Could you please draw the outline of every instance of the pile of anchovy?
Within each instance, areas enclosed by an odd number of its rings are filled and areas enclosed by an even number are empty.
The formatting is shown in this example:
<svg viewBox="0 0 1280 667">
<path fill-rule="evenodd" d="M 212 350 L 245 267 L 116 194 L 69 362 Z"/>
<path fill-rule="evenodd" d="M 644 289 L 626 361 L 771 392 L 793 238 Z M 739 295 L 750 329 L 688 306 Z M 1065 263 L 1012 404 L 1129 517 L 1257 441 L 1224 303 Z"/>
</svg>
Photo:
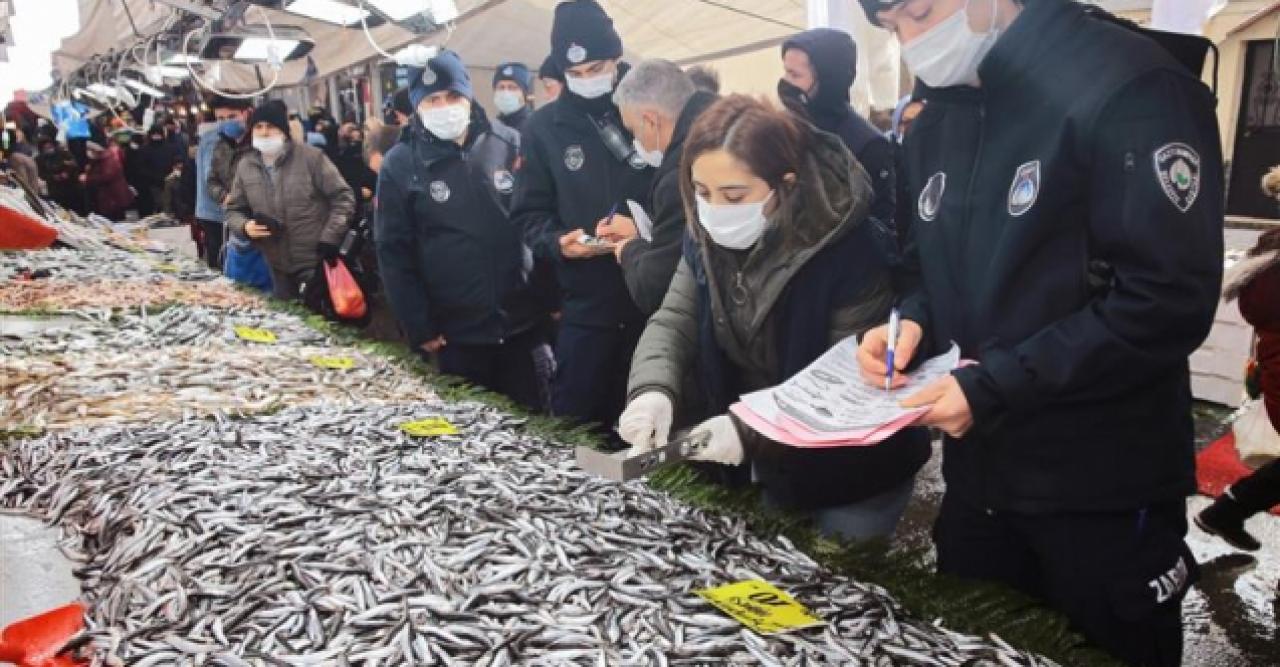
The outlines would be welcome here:
<svg viewBox="0 0 1280 667">
<path fill-rule="evenodd" d="M 100 352 L 32 357 L 0 356 L 0 424 L 57 429 L 96 424 L 167 420 L 214 415 L 220 413 L 255 414 L 287 407 L 318 403 L 334 406 L 421 401 L 434 395 L 426 385 L 395 362 L 351 348 L 263 346 L 252 347 L 172 347 L 155 350 Z M 352 368 L 330 369 L 317 365 L 316 359 L 351 359 Z"/>
<path fill-rule="evenodd" d="M 88 631 L 72 643 L 100 665 L 488 665 L 641 664 L 888 665 L 1050 665 L 1047 660 L 1015 650 L 997 638 L 980 639 L 906 617 L 884 590 L 830 573 L 781 537 L 766 540 L 749 532 L 743 521 L 694 509 L 639 482 L 616 484 L 579 471 L 567 451 L 520 433 L 511 417 L 477 404 L 430 401 L 409 407 L 298 409 L 242 420 L 213 419 L 71 431 L 10 443 L 0 456 L 0 506 L 40 515 L 64 531 L 64 550 L 75 562 L 90 605 Z M 825 619 L 825 626 L 779 635 L 760 636 L 713 609 L 693 592 L 746 579 L 766 579 Z M 397 425 L 425 417 L 443 417 L 461 430 L 459 435 L 424 440 L 407 437 Z"/>
<path fill-rule="evenodd" d="M 65 249 L 49 249 L 19 253 L 0 253 L 0 279 L 8 280 L 49 279 L 68 282 L 113 280 L 139 280 L 157 276 L 187 281 L 203 281 L 215 279 L 220 276 L 201 263 L 172 253 L 143 253 L 112 249 L 89 251 L 80 251 Z"/>
<path fill-rule="evenodd" d="M 199 305 L 223 308 L 250 308 L 263 306 L 261 298 L 236 286 L 224 277 L 202 282 L 192 282 L 154 275 L 146 277 L 124 280 L 79 281 L 45 280 L 0 282 L 0 311 L 63 311 L 81 308 L 122 308 L 176 304 Z"/>
<path fill-rule="evenodd" d="M 261 309 L 221 309 L 198 306 L 176 306 L 162 309 L 139 308 L 114 311 L 110 309 L 69 311 L 66 317 L 37 320 L 38 330 L 28 331 L 16 326 L 0 326 L 0 356 L 33 356 L 95 351 L 133 351 L 175 346 L 252 347 L 262 344 L 243 340 L 236 333 L 236 327 L 246 327 L 270 331 L 277 339 L 277 345 L 321 346 L 330 344 L 330 340 L 294 315 Z M 12 320 L 20 316 L 0 316 Z"/>
</svg>

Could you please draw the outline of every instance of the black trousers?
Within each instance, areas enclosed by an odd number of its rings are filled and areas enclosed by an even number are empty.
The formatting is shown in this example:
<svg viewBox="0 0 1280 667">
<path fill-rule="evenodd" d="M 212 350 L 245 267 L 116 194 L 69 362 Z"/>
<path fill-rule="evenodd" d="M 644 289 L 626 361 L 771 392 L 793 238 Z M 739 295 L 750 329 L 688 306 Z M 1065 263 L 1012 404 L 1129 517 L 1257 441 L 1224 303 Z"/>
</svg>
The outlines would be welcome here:
<svg viewBox="0 0 1280 667">
<path fill-rule="evenodd" d="M 643 326 L 609 327 L 592 327 L 562 322 L 556 339 L 555 352 L 557 368 L 553 388 L 552 414 L 599 425 L 602 431 L 610 434 L 625 405 L 627 381 L 633 353 Z"/>
<path fill-rule="evenodd" d="M 535 348 L 543 344 L 541 336 L 537 332 L 531 331 L 516 336 L 500 344 L 486 345 L 446 344 L 437 355 L 440 373 L 459 377 L 474 385 L 503 395 L 535 413 L 541 411 L 542 403 L 534 354 Z"/>
<path fill-rule="evenodd" d="M 934 532 L 940 573 L 1003 583 L 1041 600 L 1061 612 L 1086 639 L 1130 665 L 1141 667 L 1180 667 L 1182 653 L 1181 601 L 1199 573 L 1196 562 L 1183 540 L 1187 529 L 1184 501 L 1179 500 L 1135 511 L 1110 513 L 1028 514 L 989 512 L 948 494 L 944 499 Z"/>
<path fill-rule="evenodd" d="M 203 249 L 205 258 L 209 267 L 221 272 L 223 266 L 221 253 L 223 245 L 224 223 L 200 219 L 199 223 L 204 233 Z"/>
<path fill-rule="evenodd" d="M 302 284 L 310 279 L 314 271 L 305 269 L 297 272 L 290 272 L 279 269 L 274 266 L 269 266 L 273 285 L 273 297 L 288 301 L 296 301 L 300 299 Z"/>
<path fill-rule="evenodd" d="M 1243 509 L 1253 513 L 1266 511 L 1280 503 L 1280 458 L 1259 468 L 1250 475 L 1231 486 L 1231 495 Z"/>
</svg>

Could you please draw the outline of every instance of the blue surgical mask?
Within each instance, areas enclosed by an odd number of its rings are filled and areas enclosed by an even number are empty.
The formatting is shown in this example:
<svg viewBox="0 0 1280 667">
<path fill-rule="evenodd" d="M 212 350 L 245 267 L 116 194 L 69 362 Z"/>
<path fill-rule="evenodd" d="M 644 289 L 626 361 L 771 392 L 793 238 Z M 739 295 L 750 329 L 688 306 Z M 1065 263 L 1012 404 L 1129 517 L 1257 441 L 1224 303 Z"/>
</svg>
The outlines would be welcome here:
<svg viewBox="0 0 1280 667">
<path fill-rule="evenodd" d="M 244 123 L 237 119 L 230 119 L 219 122 L 219 130 L 223 135 L 232 140 L 238 140 L 244 136 L 246 129 Z"/>
</svg>

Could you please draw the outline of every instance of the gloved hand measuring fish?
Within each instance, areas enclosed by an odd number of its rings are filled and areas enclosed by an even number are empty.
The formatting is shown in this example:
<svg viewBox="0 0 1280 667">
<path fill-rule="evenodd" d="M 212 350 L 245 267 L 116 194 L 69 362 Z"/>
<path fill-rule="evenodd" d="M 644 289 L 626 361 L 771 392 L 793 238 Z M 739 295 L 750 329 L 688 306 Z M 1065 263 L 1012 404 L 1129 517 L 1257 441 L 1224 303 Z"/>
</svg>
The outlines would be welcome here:
<svg viewBox="0 0 1280 667">
<path fill-rule="evenodd" d="M 912 372 L 906 385 L 889 391 L 865 384 L 860 377 L 856 360 L 858 341 L 852 336 L 841 341 L 799 373 L 778 386 L 744 395 L 729 409 L 745 426 L 774 441 L 798 448 L 873 446 L 917 422 L 929 408 L 903 409 L 900 402 L 955 369 L 960 363 L 959 347 L 953 345 L 945 354 L 929 359 Z M 621 482 L 642 477 L 663 466 L 690 459 L 737 465 L 743 460 L 742 446 L 735 426 L 727 415 L 706 420 L 687 434 L 668 441 L 675 410 L 671 399 L 663 392 L 642 393 L 631 402 L 619 420 L 618 434 L 633 447 L 623 452 L 607 453 L 587 447 L 577 448 L 577 464 L 588 472 Z"/>
</svg>

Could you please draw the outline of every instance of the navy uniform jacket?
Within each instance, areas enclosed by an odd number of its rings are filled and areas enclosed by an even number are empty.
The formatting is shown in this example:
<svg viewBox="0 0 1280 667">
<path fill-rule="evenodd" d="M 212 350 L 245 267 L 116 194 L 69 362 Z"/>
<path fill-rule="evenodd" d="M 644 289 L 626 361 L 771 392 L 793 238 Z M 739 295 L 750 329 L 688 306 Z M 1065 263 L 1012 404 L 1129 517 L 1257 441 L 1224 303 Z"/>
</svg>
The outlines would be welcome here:
<svg viewBox="0 0 1280 667">
<path fill-rule="evenodd" d="M 1223 170 L 1214 100 L 1208 88 L 1151 40 L 1085 13 L 1069 0 L 1038 0 L 1027 5 L 980 66 L 981 87 L 928 91 L 929 105 L 911 129 L 904 146 L 908 199 L 898 211 L 912 220 L 905 261 L 920 283 L 904 301 L 904 315 L 922 322 L 933 353 L 955 340 L 978 365 L 955 372 L 972 409 L 976 426 L 962 441 L 947 441 L 944 470 L 948 491 L 983 507 L 1019 511 L 1120 511 L 1182 497 L 1194 491 L 1193 431 L 1188 357 L 1205 339 L 1216 311 L 1223 261 Z"/>
<path fill-rule="evenodd" d="M 413 349 L 441 334 L 452 344 L 496 344 L 533 327 L 538 316 L 536 301 L 528 295 L 527 277 L 532 261 L 508 215 L 520 136 L 505 126 L 489 124 L 478 104 L 473 106 L 473 119 L 465 147 L 438 139 L 425 130 L 417 119 L 402 132 L 400 143 L 387 153 L 379 177 L 375 236 L 380 273 L 395 313 Z"/>
<path fill-rule="evenodd" d="M 586 100 L 566 90 L 555 102 L 536 110 L 523 129 L 522 160 L 512 206 L 512 221 L 524 231 L 525 239 L 537 258 L 555 263 L 563 299 L 563 323 L 593 327 L 640 326 L 644 318 L 633 302 L 615 258 L 610 254 L 591 259 L 565 260 L 560 253 L 559 238 L 573 229 L 593 235 L 598 221 L 607 216 L 614 206 L 621 214 L 628 215 L 627 198 L 643 203 L 648 195 L 654 171 L 633 155 L 630 161 L 617 159 L 601 138 L 593 118 L 609 118 L 623 133 L 625 142 L 630 146 L 631 138 L 622 127 L 618 112 L 609 99 Z"/>
</svg>

